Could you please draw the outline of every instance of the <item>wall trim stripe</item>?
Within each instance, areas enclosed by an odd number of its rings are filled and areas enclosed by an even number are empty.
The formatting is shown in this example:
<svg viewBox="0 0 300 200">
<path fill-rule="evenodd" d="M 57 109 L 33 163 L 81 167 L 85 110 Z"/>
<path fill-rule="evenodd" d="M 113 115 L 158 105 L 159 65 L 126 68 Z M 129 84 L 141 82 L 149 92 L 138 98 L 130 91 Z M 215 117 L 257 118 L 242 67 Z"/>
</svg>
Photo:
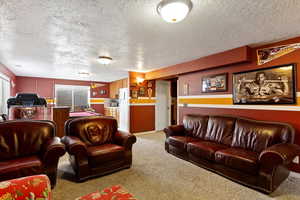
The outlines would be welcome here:
<svg viewBox="0 0 300 200">
<path fill-rule="evenodd" d="M 156 103 L 156 99 L 131 99 L 128 101 L 132 104 L 155 104 Z"/>
<path fill-rule="evenodd" d="M 178 104 L 179 107 L 190 107 L 209 108 L 216 108 L 239 109 L 243 109 L 262 110 L 273 110 L 290 111 L 300 111 L 300 106 L 294 106 L 270 105 L 226 105 L 208 104 Z"/>
<path fill-rule="evenodd" d="M 300 108 L 300 92 L 297 92 L 297 100 L 298 104 L 294 105 L 234 105 L 233 103 L 232 94 L 218 95 L 201 95 L 183 96 L 179 96 L 178 99 L 178 104 L 182 106 L 195 107 L 211 107 L 218 108 L 249 109 L 253 109 L 258 108 L 256 109 L 275 110 L 289 110 L 298 111 Z"/>
<path fill-rule="evenodd" d="M 104 102 L 109 98 L 90 98 L 89 101 L 90 104 L 104 104 Z"/>
<path fill-rule="evenodd" d="M 178 102 L 180 104 L 224 104 L 228 105 L 232 104 L 232 98 L 190 98 L 186 99 L 179 99 Z"/>
<path fill-rule="evenodd" d="M 182 96 L 178 96 L 179 99 L 186 99 L 201 98 L 231 98 L 234 96 L 231 94 L 225 94 L 221 95 L 198 95 Z"/>
<path fill-rule="evenodd" d="M 222 94 L 220 95 L 196 95 L 182 96 L 178 96 L 179 99 L 187 99 L 192 98 L 190 99 L 197 98 L 233 98 L 233 94 Z M 300 97 L 300 92 L 297 92 L 296 95 L 298 97 Z"/>
<path fill-rule="evenodd" d="M 134 104 L 136 103 L 132 103 L 128 105 L 133 106 L 154 106 L 157 104 L 153 103 L 140 103 Z"/>
<path fill-rule="evenodd" d="M 129 97 L 129 99 L 152 99 L 152 100 L 157 98 L 155 97 L 150 97 L 152 98 L 146 97 L 141 97 L 135 98 Z"/>
</svg>

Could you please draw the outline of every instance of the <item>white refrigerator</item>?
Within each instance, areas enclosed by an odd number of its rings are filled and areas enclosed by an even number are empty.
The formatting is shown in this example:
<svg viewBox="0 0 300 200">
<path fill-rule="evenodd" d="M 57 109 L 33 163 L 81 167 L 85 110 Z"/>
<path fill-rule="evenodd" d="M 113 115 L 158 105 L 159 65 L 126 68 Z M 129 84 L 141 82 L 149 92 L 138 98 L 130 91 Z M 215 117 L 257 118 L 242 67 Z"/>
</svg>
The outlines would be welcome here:
<svg viewBox="0 0 300 200">
<path fill-rule="evenodd" d="M 119 89 L 119 130 L 129 132 L 129 89 L 127 88 L 123 88 Z"/>
</svg>

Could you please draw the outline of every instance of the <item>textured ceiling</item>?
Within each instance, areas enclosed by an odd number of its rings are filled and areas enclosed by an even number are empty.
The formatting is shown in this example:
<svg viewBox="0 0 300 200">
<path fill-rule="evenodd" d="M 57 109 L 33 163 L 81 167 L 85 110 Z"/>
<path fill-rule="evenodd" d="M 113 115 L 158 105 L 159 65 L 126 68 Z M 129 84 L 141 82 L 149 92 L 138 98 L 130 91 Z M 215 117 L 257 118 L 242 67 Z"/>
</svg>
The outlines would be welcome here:
<svg viewBox="0 0 300 200">
<path fill-rule="evenodd" d="M 168 24 L 161 19 L 156 12 L 156 6 L 160 0 L 22 0 L 0 0 L 0 62 L 6 65 L 17 75 L 27 76 L 106 81 L 112 81 L 128 76 L 127 71 L 147 71 L 179 63 L 245 45 L 263 43 L 298 36 L 300 32 L 300 0 L 193 0 L 193 10 L 185 20 L 176 24 Z M 99 55 L 110 56 L 115 60 L 109 65 L 100 65 L 96 60 Z M 77 75 L 81 71 L 91 72 L 91 77 L 82 78 Z"/>
</svg>

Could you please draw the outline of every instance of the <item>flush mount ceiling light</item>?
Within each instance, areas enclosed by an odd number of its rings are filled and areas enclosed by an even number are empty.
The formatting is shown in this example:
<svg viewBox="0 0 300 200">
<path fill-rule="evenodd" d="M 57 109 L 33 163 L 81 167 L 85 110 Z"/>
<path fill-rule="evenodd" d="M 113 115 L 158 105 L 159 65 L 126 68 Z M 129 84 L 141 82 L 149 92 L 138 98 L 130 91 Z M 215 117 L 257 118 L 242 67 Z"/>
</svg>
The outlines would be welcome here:
<svg viewBox="0 0 300 200">
<path fill-rule="evenodd" d="M 182 21 L 188 14 L 191 10 L 193 6 L 191 0 L 163 0 L 158 4 L 157 9 L 157 11 L 160 16 L 166 21 L 170 23 L 176 23 Z"/>
<path fill-rule="evenodd" d="M 107 56 L 99 56 L 98 58 L 98 62 L 101 64 L 110 64 L 112 60 L 112 58 Z"/>
</svg>

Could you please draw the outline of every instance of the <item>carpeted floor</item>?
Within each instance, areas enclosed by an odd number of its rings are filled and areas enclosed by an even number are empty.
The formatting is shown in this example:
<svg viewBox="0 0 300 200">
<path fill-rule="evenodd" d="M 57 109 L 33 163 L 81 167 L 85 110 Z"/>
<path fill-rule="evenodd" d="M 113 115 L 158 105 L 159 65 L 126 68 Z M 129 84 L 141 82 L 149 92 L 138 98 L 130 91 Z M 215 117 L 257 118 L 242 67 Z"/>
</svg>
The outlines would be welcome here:
<svg viewBox="0 0 300 200">
<path fill-rule="evenodd" d="M 79 196 L 96 191 L 98 189 L 102 189 L 113 185 L 120 184 L 124 187 L 137 198 L 141 200 L 238 200 L 300 200 L 300 178 L 296 178 L 291 176 L 270 196 L 260 193 L 256 191 L 240 185 L 220 176 L 198 167 L 190 163 L 177 158 L 165 152 L 164 147 L 165 135 L 161 132 L 150 134 L 137 136 L 137 142 L 133 147 L 133 163 L 132 168 L 120 171 L 112 174 L 97 178 L 92 179 L 82 183 L 77 183 L 72 181 L 72 170 L 65 155 L 59 162 L 59 172 L 58 183 L 54 190 L 54 200 L 73 200 Z"/>
</svg>

